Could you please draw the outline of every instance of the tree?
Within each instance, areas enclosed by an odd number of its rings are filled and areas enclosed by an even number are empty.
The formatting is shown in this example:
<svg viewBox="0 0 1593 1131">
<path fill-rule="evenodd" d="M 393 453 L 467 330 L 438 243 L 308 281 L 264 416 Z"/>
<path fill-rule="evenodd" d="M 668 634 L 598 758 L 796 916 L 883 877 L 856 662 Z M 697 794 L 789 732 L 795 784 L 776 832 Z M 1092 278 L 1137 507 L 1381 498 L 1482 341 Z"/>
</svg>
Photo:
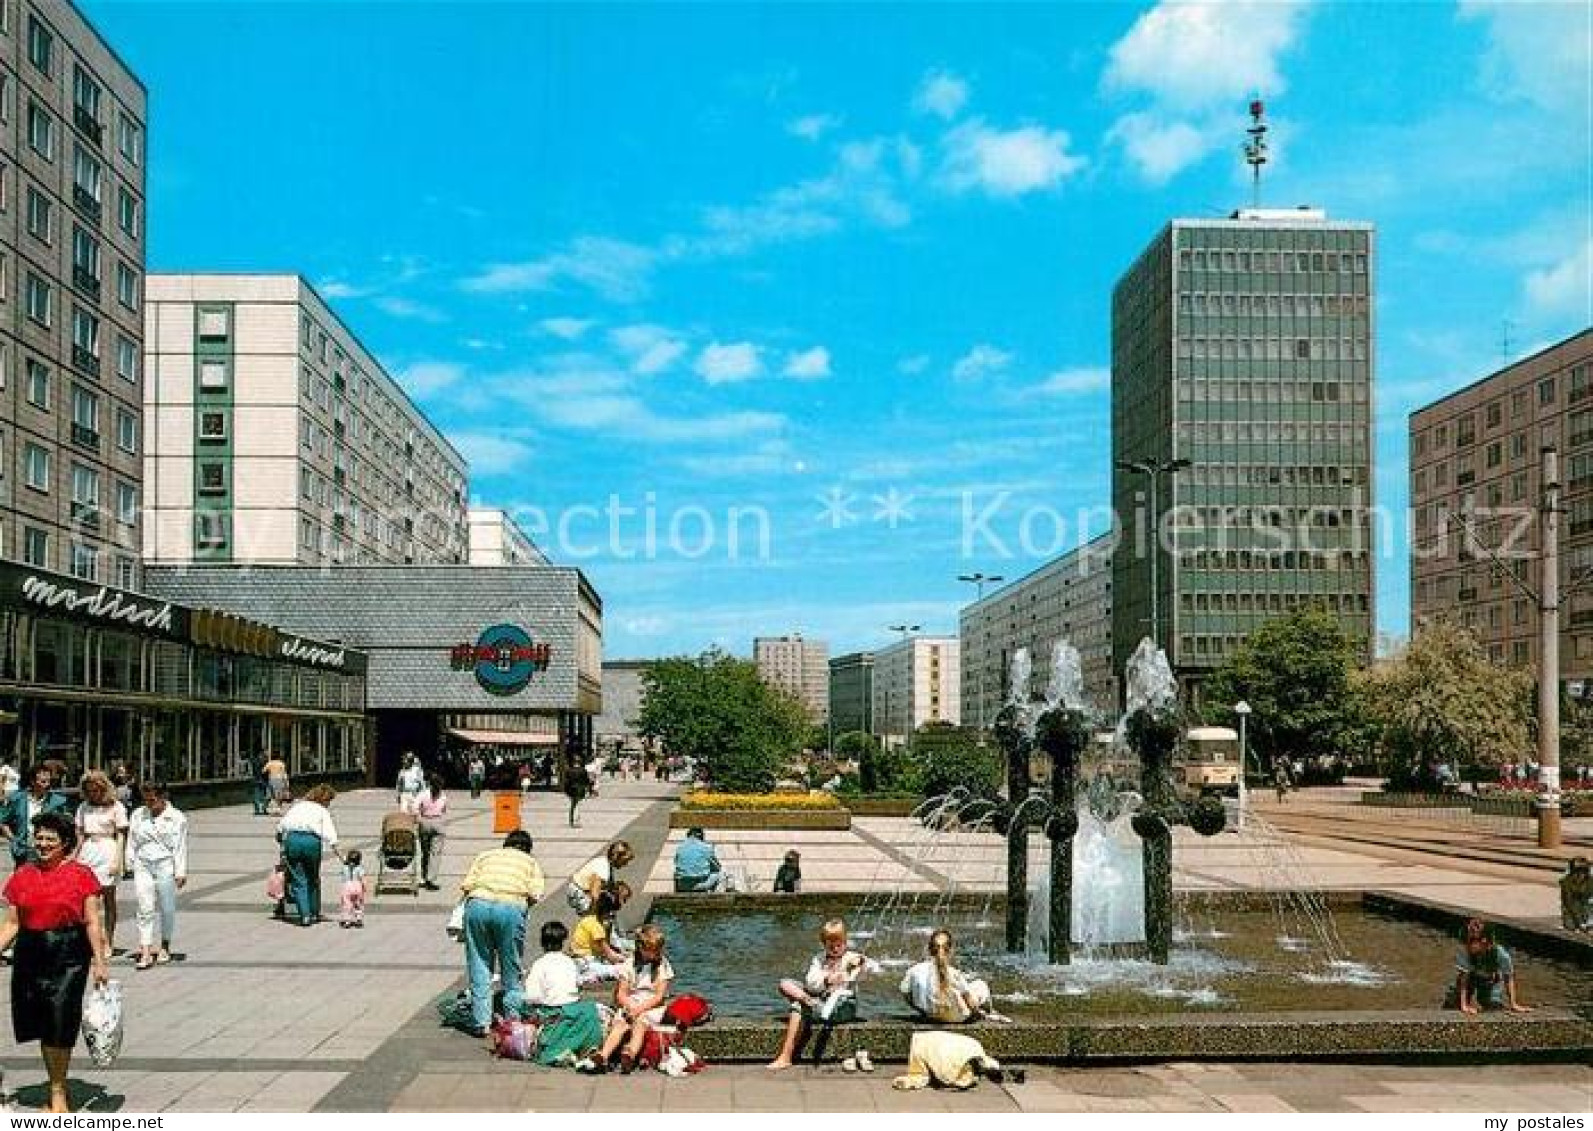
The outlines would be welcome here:
<svg viewBox="0 0 1593 1131">
<path fill-rule="evenodd" d="M 1358 651 L 1335 617 L 1320 606 L 1308 606 L 1260 625 L 1208 680 L 1203 690 L 1205 720 L 1216 725 L 1235 726 L 1232 707 L 1242 699 L 1253 709 L 1248 724 L 1248 742 L 1263 767 L 1278 755 L 1309 760 L 1352 754 L 1355 714 L 1359 706 L 1351 690 L 1351 674 L 1357 665 Z"/>
<path fill-rule="evenodd" d="M 730 791 L 766 791 L 772 788 L 780 771 L 798 755 L 809 725 L 803 706 L 792 697 L 769 687 L 758 675 L 755 664 L 712 650 L 696 658 L 678 657 L 655 661 L 644 670 L 640 731 L 644 737 L 661 739 L 667 752 L 692 758 L 715 788 Z"/>
<path fill-rule="evenodd" d="M 974 794 L 993 795 L 999 791 L 1005 769 L 1001 753 L 995 746 L 980 746 L 975 730 L 946 723 L 926 723 L 914 734 L 911 749 L 912 776 L 917 778 L 921 793 L 927 797 L 938 796 L 960 787 Z"/>
<path fill-rule="evenodd" d="M 1528 671 L 1494 665 L 1477 639 L 1467 630 L 1447 621 L 1433 621 L 1421 626 L 1403 652 L 1369 670 L 1356 682 L 1368 716 L 1380 732 L 1385 754 L 1394 762 L 1392 777 L 1419 776 L 1427 762 L 1450 761 L 1460 766 L 1491 767 L 1525 756 L 1531 742 L 1533 677 Z"/>
</svg>

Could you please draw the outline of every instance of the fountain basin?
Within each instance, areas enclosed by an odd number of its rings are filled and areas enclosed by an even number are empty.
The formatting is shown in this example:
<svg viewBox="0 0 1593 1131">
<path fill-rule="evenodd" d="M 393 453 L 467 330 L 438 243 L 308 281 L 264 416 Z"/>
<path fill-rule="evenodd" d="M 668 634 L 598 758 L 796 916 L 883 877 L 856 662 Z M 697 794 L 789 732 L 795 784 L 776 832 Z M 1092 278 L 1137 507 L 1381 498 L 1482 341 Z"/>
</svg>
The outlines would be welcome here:
<svg viewBox="0 0 1593 1131">
<path fill-rule="evenodd" d="M 895 989 L 907 964 L 920 958 L 931 925 L 946 924 L 958 941 L 958 964 L 990 980 L 998 1008 L 1017 1023 L 971 1028 L 996 1056 L 1061 1061 L 1255 1057 L 1273 1059 L 1440 1056 L 1586 1056 L 1593 1051 L 1593 945 L 1524 924 L 1500 923 L 1502 939 L 1516 956 L 1521 995 L 1535 1013 L 1472 1018 L 1438 1008 L 1453 974 L 1456 910 L 1387 893 L 1341 893 L 1331 896 L 1334 929 L 1348 958 L 1332 965 L 1314 937 L 1280 931 L 1278 913 L 1267 898 L 1241 893 L 1183 893 L 1177 904 L 1178 927 L 1170 966 L 1089 957 L 1063 968 L 1000 953 L 1001 900 L 940 900 L 930 897 L 893 937 L 861 938 L 878 914 L 863 897 L 813 894 L 796 896 L 659 896 L 650 918 L 665 929 L 680 988 L 703 993 L 714 1002 L 719 1020 L 692 1040 L 709 1059 L 766 1058 L 776 1046 L 785 1011 L 773 989 L 780 978 L 800 976 L 816 946 L 820 921 L 839 912 L 854 930 L 853 942 L 887 965 L 862 993 L 864 1023 L 837 1031 L 826 1055 L 864 1046 L 877 1055 L 902 1056 L 916 1024 Z"/>
</svg>

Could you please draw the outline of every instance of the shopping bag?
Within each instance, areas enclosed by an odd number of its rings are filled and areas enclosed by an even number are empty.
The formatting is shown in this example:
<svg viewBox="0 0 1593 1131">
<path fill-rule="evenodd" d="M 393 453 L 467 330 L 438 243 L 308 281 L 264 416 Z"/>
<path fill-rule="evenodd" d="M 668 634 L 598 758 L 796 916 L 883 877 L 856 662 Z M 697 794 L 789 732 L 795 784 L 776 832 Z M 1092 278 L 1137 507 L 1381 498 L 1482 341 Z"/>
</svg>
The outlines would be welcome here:
<svg viewBox="0 0 1593 1131">
<path fill-rule="evenodd" d="M 103 984 L 90 987 L 84 998 L 82 1031 L 93 1062 L 100 1067 L 108 1067 L 115 1061 L 121 1049 L 123 1038 L 123 1015 L 122 984 L 114 979 Z"/>
</svg>

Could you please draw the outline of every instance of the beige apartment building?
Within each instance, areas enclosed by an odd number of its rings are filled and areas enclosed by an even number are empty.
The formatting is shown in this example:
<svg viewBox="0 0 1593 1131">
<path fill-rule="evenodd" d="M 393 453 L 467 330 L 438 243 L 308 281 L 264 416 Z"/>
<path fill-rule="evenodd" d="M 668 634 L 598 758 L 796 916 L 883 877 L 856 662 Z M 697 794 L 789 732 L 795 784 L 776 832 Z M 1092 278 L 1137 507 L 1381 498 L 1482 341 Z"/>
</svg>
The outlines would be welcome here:
<svg viewBox="0 0 1593 1131">
<path fill-rule="evenodd" d="M 1536 603 L 1511 581 L 1511 572 L 1536 590 L 1542 449 L 1551 445 L 1559 449 L 1563 512 L 1560 529 L 1562 608 L 1561 667 L 1565 680 L 1587 681 L 1593 674 L 1593 587 L 1572 588 L 1576 579 L 1593 575 L 1593 329 L 1588 329 L 1504 368 L 1412 414 L 1409 425 L 1411 520 L 1411 598 L 1413 630 L 1429 617 L 1448 616 L 1475 631 L 1495 663 L 1534 668 L 1537 657 L 1538 617 Z"/>
<path fill-rule="evenodd" d="M 1116 710 L 1118 681 L 1112 665 L 1112 552 L 1110 535 L 1102 535 L 966 606 L 959 617 L 961 717 L 968 725 L 989 728 L 1008 697 L 1012 656 L 1020 648 L 1028 649 L 1032 662 L 1031 693 L 1040 694 L 1049 682 L 1054 644 L 1065 639 L 1079 650 L 1086 694 L 1094 706 L 1103 711 Z"/>
<path fill-rule="evenodd" d="M 470 507 L 468 511 L 469 533 L 469 564 L 474 565 L 497 566 L 548 565 L 546 556 L 509 513 L 500 508 Z"/>
<path fill-rule="evenodd" d="M 815 724 L 824 724 L 829 718 L 829 678 L 828 647 L 826 642 L 806 639 L 799 634 L 779 637 L 759 637 L 754 639 L 754 659 L 759 675 L 766 683 L 795 697 L 807 708 L 810 717 Z"/>
<path fill-rule="evenodd" d="M 307 281 L 293 274 L 156 274 L 149 277 L 145 310 L 146 509 L 144 555 L 150 564 L 249 562 L 263 564 L 465 564 L 469 557 L 465 461 Z"/>
<path fill-rule="evenodd" d="M 74 6 L 60 0 L 0 0 L 0 557 L 129 589 L 139 582 L 142 457 L 142 309 L 145 263 L 145 88 Z"/>
<path fill-rule="evenodd" d="M 961 724 L 959 639 L 945 636 L 911 637 L 873 653 L 872 680 L 873 731 L 888 746 L 905 744 L 919 727 L 933 723 Z"/>
</svg>

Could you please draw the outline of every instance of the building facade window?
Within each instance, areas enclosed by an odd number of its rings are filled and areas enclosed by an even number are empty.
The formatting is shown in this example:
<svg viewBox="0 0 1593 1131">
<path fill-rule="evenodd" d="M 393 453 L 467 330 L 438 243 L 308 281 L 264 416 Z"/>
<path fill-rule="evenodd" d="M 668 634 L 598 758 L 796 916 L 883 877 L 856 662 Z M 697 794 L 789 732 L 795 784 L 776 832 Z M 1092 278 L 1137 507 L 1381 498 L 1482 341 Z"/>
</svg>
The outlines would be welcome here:
<svg viewBox="0 0 1593 1131">
<path fill-rule="evenodd" d="M 101 90 L 88 71 L 79 64 L 73 64 L 73 96 L 75 109 L 81 110 L 86 117 L 97 124 L 100 114 Z"/>
<path fill-rule="evenodd" d="M 118 187 L 118 225 L 125 234 L 134 239 L 139 237 L 139 212 L 137 200 L 125 187 Z"/>
<path fill-rule="evenodd" d="M 78 439 L 80 435 L 91 442 L 97 443 L 99 434 L 98 396 L 75 384 L 72 388 L 72 421 L 74 428 L 74 439 Z"/>
<path fill-rule="evenodd" d="M 117 446 L 123 451 L 130 454 L 137 454 L 138 446 L 138 419 L 135 414 L 118 405 L 116 410 Z"/>
<path fill-rule="evenodd" d="M 46 494 L 50 492 L 51 470 L 51 453 L 43 447 L 28 441 L 24 447 L 24 482 L 31 489 Z"/>
<path fill-rule="evenodd" d="M 199 490 L 201 494 L 212 495 L 226 494 L 225 464 L 218 462 L 202 462 L 199 467 L 200 473 Z"/>
<path fill-rule="evenodd" d="M 93 581 L 97 580 L 98 568 L 98 553 L 93 547 L 78 543 L 73 543 L 70 571 L 73 576 L 84 580 Z"/>
<path fill-rule="evenodd" d="M 53 58 L 54 36 L 37 15 L 30 12 L 28 19 L 27 32 L 28 57 L 33 66 L 47 76 L 53 75 Z"/>
<path fill-rule="evenodd" d="M 51 200 L 30 184 L 26 191 L 25 223 L 28 233 L 36 239 L 46 244 L 53 244 L 53 206 Z"/>
<path fill-rule="evenodd" d="M 26 364 L 27 372 L 27 396 L 29 403 L 42 410 L 49 411 L 51 407 L 51 390 L 50 373 L 47 367 L 35 360 L 29 359 Z"/>
<path fill-rule="evenodd" d="M 138 376 L 139 354 L 137 344 L 125 336 L 119 335 L 117 339 L 116 371 L 117 376 L 128 382 L 136 382 Z"/>
<path fill-rule="evenodd" d="M 81 513 L 93 512 L 98 509 L 100 499 L 99 490 L 99 474 L 96 470 L 81 464 L 74 463 L 72 467 L 72 499 L 74 517 Z"/>
<path fill-rule="evenodd" d="M 23 532 L 23 559 L 26 564 L 42 568 L 49 568 L 49 532 L 28 525 Z"/>
<path fill-rule="evenodd" d="M 225 414 L 221 412 L 203 412 L 200 416 L 200 439 L 207 441 L 224 441 L 227 435 Z"/>
<path fill-rule="evenodd" d="M 211 359 L 200 360 L 199 367 L 200 388 L 204 392 L 224 392 L 228 386 L 226 361 Z"/>
<path fill-rule="evenodd" d="M 118 480 L 116 486 L 117 512 L 118 521 L 125 525 L 131 525 L 136 522 L 138 509 L 137 496 L 137 489 L 134 484 Z"/>
<path fill-rule="evenodd" d="M 25 282 L 25 310 L 28 317 L 37 324 L 47 328 L 51 326 L 53 319 L 53 297 L 50 285 L 35 274 L 28 272 Z"/>
<path fill-rule="evenodd" d="M 136 311 L 138 307 L 138 285 L 137 274 L 127 263 L 117 262 L 117 297 L 120 304 L 129 310 Z"/>
<path fill-rule="evenodd" d="M 29 100 L 27 128 L 29 146 L 39 155 L 48 162 L 53 162 L 54 154 L 54 121 L 48 111 L 35 101 Z"/>
<path fill-rule="evenodd" d="M 72 341 L 74 349 L 89 357 L 99 358 L 99 320 L 95 315 L 80 307 L 74 306 L 72 313 Z"/>
<path fill-rule="evenodd" d="M 117 137 L 118 151 L 129 164 L 136 166 L 140 164 L 142 152 L 142 131 L 139 125 L 123 111 L 118 113 Z"/>
</svg>

